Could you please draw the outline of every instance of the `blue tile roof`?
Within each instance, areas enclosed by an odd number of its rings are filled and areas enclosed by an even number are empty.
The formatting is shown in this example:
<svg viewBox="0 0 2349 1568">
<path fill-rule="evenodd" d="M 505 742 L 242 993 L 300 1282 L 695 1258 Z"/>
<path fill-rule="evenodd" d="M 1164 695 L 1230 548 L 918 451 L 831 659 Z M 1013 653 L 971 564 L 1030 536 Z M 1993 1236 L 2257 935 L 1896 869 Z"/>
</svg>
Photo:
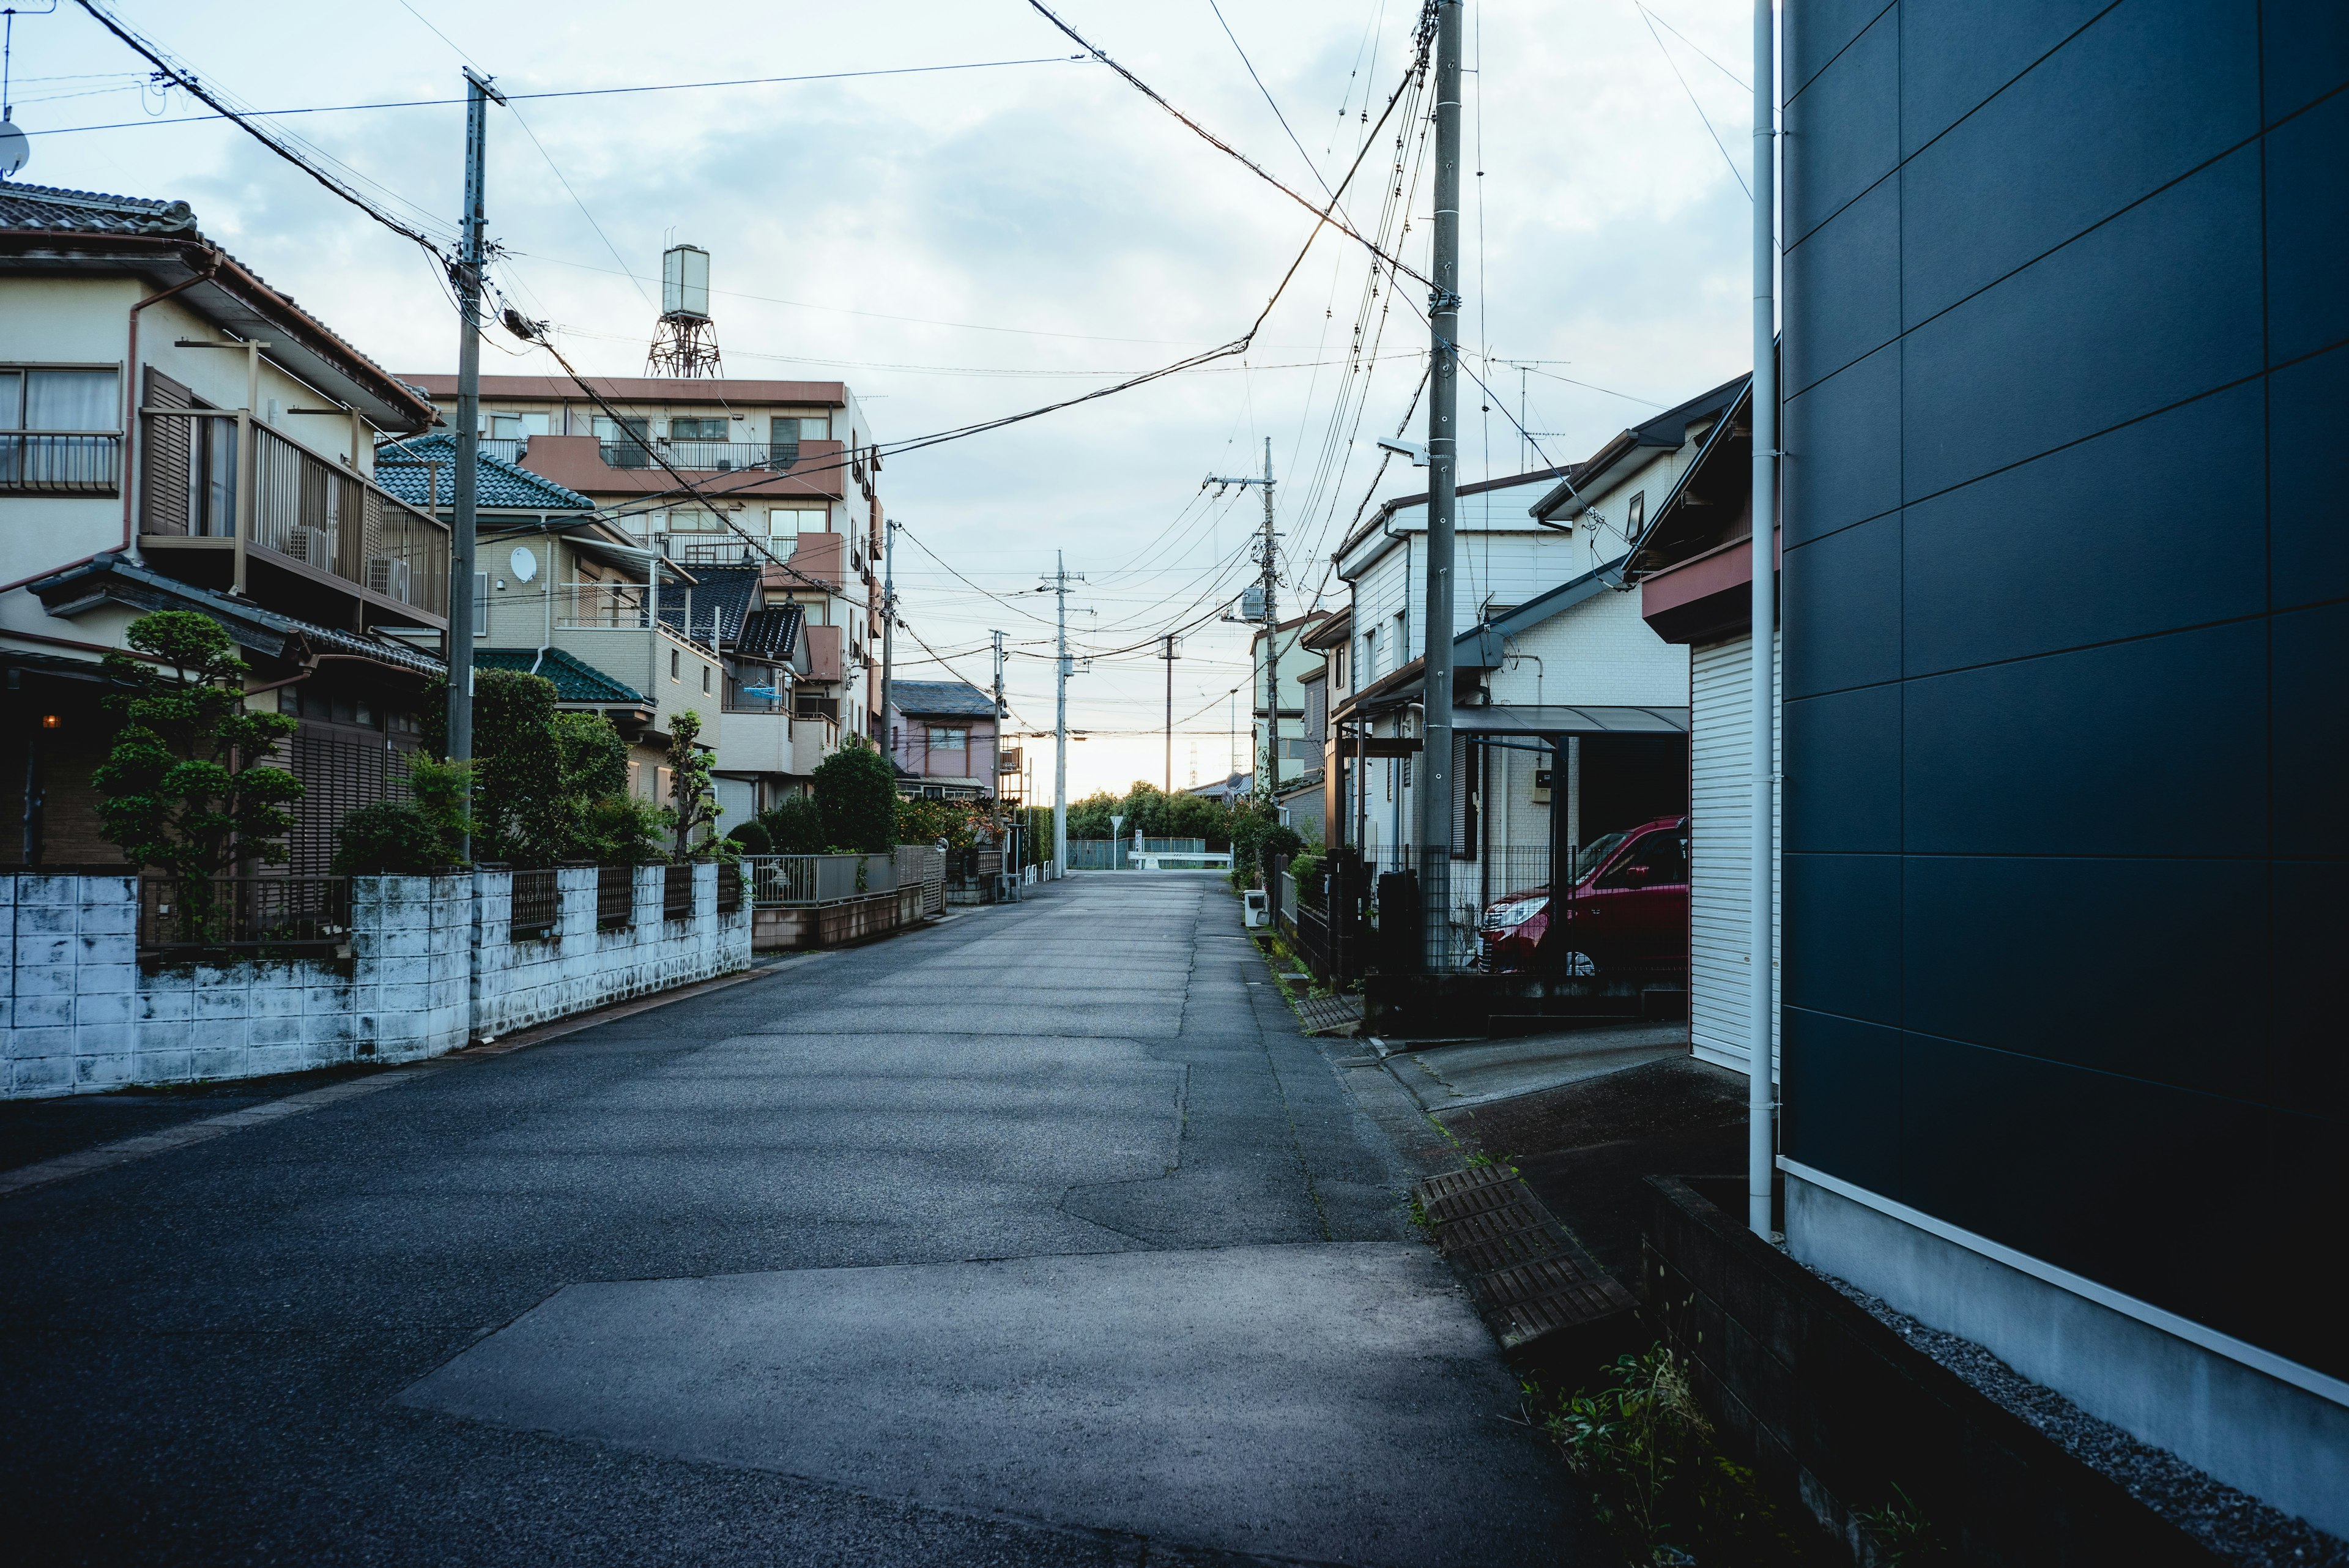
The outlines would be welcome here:
<svg viewBox="0 0 2349 1568">
<path fill-rule="evenodd" d="M 427 508 L 436 497 L 443 512 L 450 506 L 457 443 L 454 434 L 443 432 L 381 443 L 377 449 L 375 480 L 382 488 L 411 505 Z M 570 513 L 589 513 L 597 510 L 597 504 L 589 498 L 513 463 L 485 453 L 477 454 L 477 504 L 484 507 Z M 441 469 L 436 483 L 430 468 L 437 464 Z"/>
<path fill-rule="evenodd" d="M 995 717 L 995 706 L 991 696 L 962 681 L 926 681 L 895 680 L 891 684 L 891 702 L 900 712 L 912 716 L 956 716 Z"/>
</svg>

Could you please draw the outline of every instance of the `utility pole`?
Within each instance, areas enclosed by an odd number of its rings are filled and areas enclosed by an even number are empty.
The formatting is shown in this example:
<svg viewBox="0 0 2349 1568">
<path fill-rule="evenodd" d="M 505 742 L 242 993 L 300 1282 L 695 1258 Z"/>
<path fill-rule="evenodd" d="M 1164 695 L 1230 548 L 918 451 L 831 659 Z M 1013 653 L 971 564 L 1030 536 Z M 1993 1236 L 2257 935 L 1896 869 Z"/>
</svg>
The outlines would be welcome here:
<svg viewBox="0 0 2349 1568">
<path fill-rule="evenodd" d="M 446 732 L 449 762 L 462 764 L 472 758 L 471 710 L 475 628 L 473 621 L 477 513 L 481 301 L 485 226 L 484 170 L 487 103 L 505 101 L 487 78 L 467 67 L 468 99 L 465 152 L 465 188 L 460 260 L 456 278 L 460 311 L 456 472 L 453 477 L 453 506 L 449 604 L 449 643 Z M 461 857 L 471 860 L 470 835 L 460 844 Z"/>
<path fill-rule="evenodd" d="M 1460 232 L 1461 62 L 1463 0 L 1437 0 L 1436 154 L 1430 316 L 1433 350 L 1427 445 L 1430 469 L 1423 638 L 1423 703 L 1417 836 L 1422 853 L 1426 961 L 1433 967 L 1438 942 L 1448 943 L 1453 817 L 1454 566 L 1457 472 L 1456 416 Z"/>
<path fill-rule="evenodd" d="M 1162 657 L 1166 662 L 1165 731 L 1165 777 L 1164 793 L 1171 797 L 1172 792 L 1173 695 L 1174 675 L 1173 666 L 1176 657 L 1176 637 L 1172 633 L 1164 635 Z"/>
<path fill-rule="evenodd" d="M 1063 554 L 1056 551 L 1056 569 L 1053 590 L 1057 597 L 1056 699 L 1056 757 L 1053 836 L 1053 860 L 1056 877 L 1065 875 L 1067 856 L 1067 784 L 1069 738 L 1067 717 L 1067 688 L 1071 670 L 1066 635 L 1068 578 Z"/>
<path fill-rule="evenodd" d="M 1274 635 L 1278 623 L 1277 595 L 1277 552 L 1275 524 L 1275 483 L 1270 437 L 1265 439 L 1264 472 L 1261 477 L 1209 477 L 1206 484 L 1262 487 L 1264 515 L 1258 550 L 1261 620 L 1270 673 L 1266 682 L 1267 740 L 1254 793 L 1268 803 L 1278 784 L 1278 650 Z"/>
<path fill-rule="evenodd" d="M 885 580 L 883 600 L 883 660 L 880 727 L 884 748 L 895 770 L 897 744 L 892 718 L 894 700 L 894 627 L 897 613 L 894 589 L 894 539 L 899 524 L 893 517 L 885 524 Z"/>
<path fill-rule="evenodd" d="M 992 691 L 994 712 L 993 776 L 988 782 L 989 792 L 1000 805 L 1003 794 L 1003 748 L 1008 705 L 1005 699 L 1003 679 L 1005 659 L 1004 632 L 995 629 L 991 634 L 993 659 L 993 679 Z M 1018 828 L 1009 828 L 1003 867 L 1008 870 L 1017 873 Z"/>
<path fill-rule="evenodd" d="M 1775 1144 L 1774 1051 L 1775 1013 L 1774 797 L 1775 791 L 1775 521 L 1778 468 L 1778 397 L 1775 353 L 1775 68 L 1773 0 L 1754 0 L 1752 209 L 1752 510 L 1750 631 L 1751 708 L 1751 837 L 1749 907 L 1749 1228 L 1766 1239 L 1772 1236 Z"/>
</svg>

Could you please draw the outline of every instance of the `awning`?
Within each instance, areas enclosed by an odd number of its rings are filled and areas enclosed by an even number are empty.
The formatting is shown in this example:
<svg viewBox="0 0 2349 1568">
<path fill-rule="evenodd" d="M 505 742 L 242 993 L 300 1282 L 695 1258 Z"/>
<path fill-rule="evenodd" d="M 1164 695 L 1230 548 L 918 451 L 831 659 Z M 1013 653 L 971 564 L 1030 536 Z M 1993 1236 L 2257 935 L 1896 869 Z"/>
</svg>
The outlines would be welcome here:
<svg viewBox="0 0 2349 1568">
<path fill-rule="evenodd" d="M 1690 729 L 1690 709 L 1683 707 L 1573 706 L 1561 705 L 1517 706 L 1458 706 L 1454 712 L 1454 728 L 1458 733 L 1526 735 L 1564 734 L 1686 734 Z"/>
</svg>

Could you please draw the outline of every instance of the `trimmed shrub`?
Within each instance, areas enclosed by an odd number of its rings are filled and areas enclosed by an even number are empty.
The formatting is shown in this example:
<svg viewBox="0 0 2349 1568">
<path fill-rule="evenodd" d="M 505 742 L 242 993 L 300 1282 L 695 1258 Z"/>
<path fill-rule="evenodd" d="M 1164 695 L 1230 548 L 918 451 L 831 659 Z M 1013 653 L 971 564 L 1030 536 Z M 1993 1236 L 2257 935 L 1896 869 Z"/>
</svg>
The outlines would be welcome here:
<svg viewBox="0 0 2349 1568">
<path fill-rule="evenodd" d="M 877 749 L 861 738 L 853 736 L 835 753 L 820 763 L 812 774 L 815 798 L 827 846 L 841 852 L 880 853 L 895 848 L 896 796 L 893 769 Z"/>
<path fill-rule="evenodd" d="M 763 856 L 776 853 L 767 828 L 755 819 L 738 825 L 730 829 L 727 836 L 746 855 Z"/>
</svg>

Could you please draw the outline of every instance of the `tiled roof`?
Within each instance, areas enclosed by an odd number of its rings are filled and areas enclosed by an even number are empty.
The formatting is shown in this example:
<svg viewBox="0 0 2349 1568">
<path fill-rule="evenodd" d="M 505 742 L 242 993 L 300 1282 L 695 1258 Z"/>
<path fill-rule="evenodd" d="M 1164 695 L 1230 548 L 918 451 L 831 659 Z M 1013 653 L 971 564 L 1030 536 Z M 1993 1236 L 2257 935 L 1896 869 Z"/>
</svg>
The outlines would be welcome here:
<svg viewBox="0 0 2349 1568">
<path fill-rule="evenodd" d="M 560 649 L 511 648 L 475 648 L 475 669 L 533 671 L 553 681 L 561 702 L 605 705 L 645 705 L 647 698 Z"/>
<path fill-rule="evenodd" d="M 375 479 L 382 488 L 411 505 L 426 507 L 437 500 L 443 510 L 450 504 L 457 441 L 453 433 L 440 432 L 381 443 L 377 449 Z M 486 507 L 556 512 L 593 512 L 596 502 L 515 464 L 485 453 L 477 453 L 477 504 Z M 431 470 L 437 463 L 440 471 L 436 478 Z"/>
<path fill-rule="evenodd" d="M 365 658 L 426 675 L 440 675 L 446 666 L 440 657 L 397 639 L 370 638 L 303 620 L 264 608 L 250 598 L 236 597 L 166 576 L 110 552 L 27 586 L 50 607 L 70 603 L 69 590 L 98 594 L 109 600 L 140 610 L 192 608 L 213 616 L 243 645 L 274 657 L 297 658 L 301 646 Z"/>
<path fill-rule="evenodd" d="M 150 234 L 196 234 L 196 219 L 187 202 L 133 198 L 0 181 L 0 227 L 76 232 Z"/>
<path fill-rule="evenodd" d="M 684 568 L 693 579 L 686 597 L 665 590 L 659 614 L 664 624 L 710 648 L 734 638 L 759 600 L 762 567 L 757 565 L 720 566 L 688 564 Z"/>
<path fill-rule="evenodd" d="M 747 615 L 733 640 L 733 651 L 741 658 L 766 662 L 787 661 L 799 640 L 803 610 L 797 605 L 761 607 Z"/>
<path fill-rule="evenodd" d="M 894 680 L 891 685 L 891 701 L 898 711 L 911 716 L 953 715 L 995 717 L 995 705 L 991 696 L 964 682 Z"/>
</svg>

